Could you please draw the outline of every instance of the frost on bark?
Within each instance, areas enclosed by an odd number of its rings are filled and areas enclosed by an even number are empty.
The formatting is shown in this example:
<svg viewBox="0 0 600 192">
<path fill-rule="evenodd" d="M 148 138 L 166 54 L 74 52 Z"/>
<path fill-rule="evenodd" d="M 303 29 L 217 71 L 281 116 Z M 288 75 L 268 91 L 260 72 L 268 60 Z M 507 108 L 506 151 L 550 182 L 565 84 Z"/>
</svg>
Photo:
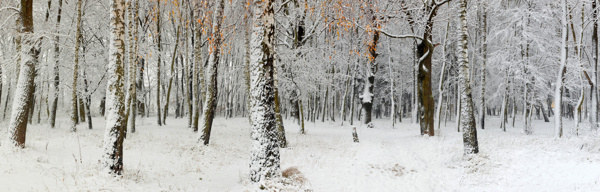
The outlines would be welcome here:
<svg viewBox="0 0 600 192">
<path fill-rule="evenodd" d="M 485 128 L 486 105 L 485 100 L 486 73 L 487 51 L 487 44 L 486 40 L 487 36 L 487 5 L 484 0 L 479 2 L 483 2 L 482 15 L 483 22 L 482 33 L 482 50 L 481 78 L 481 97 L 480 110 L 479 115 L 480 113 L 480 119 L 481 129 Z"/>
<path fill-rule="evenodd" d="M 252 182 L 259 183 L 271 178 L 280 176 L 280 158 L 277 137 L 275 112 L 274 83 L 273 72 L 274 74 L 274 41 L 275 25 L 273 4 L 273 0 L 254 0 L 253 15 L 252 36 L 250 44 L 251 50 L 250 70 L 251 76 L 250 92 L 251 94 L 251 109 L 252 127 L 251 131 L 252 145 L 250 169 L 250 178 Z"/>
<path fill-rule="evenodd" d="M 78 76 L 79 54 L 79 47 L 81 39 L 81 8 L 82 0 L 78 0 L 77 5 L 77 22 L 76 35 L 74 52 L 74 61 L 75 59 L 73 70 L 73 76 L 71 102 L 71 122 L 70 127 L 71 125 L 71 131 L 74 132 L 77 130 L 77 125 L 79 122 L 78 108 L 77 85 Z"/>
<path fill-rule="evenodd" d="M 376 59 L 378 55 L 376 49 L 380 36 L 380 30 L 376 30 L 372 32 L 372 38 L 368 42 L 368 71 L 366 76 L 363 94 L 359 96 L 362 100 L 363 114 L 363 123 L 369 128 L 373 128 L 371 113 L 372 115 L 373 100 L 374 96 L 373 94 L 375 79 L 375 73 L 377 72 L 378 66 Z M 369 9 L 367 12 L 370 18 L 373 25 L 372 28 L 378 29 L 381 27 L 378 22 L 373 9 Z"/>
<path fill-rule="evenodd" d="M 18 27 L 18 31 L 21 41 L 21 46 L 18 50 L 21 56 L 20 63 L 16 63 L 22 67 L 20 67 L 19 76 L 17 83 L 17 88 L 14 94 L 14 98 L 12 108 L 12 113 L 10 123 L 8 129 L 8 134 L 10 142 L 16 146 L 21 147 L 25 147 L 26 132 L 27 126 L 27 122 L 29 115 L 29 100 L 33 95 L 34 78 L 40 50 L 39 46 L 40 40 L 35 37 L 33 33 L 33 17 L 32 13 L 33 9 L 33 0 L 21 0 L 19 20 L 17 23 Z"/>
<path fill-rule="evenodd" d="M 161 116 L 161 107 L 160 98 L 161 74 L 160 70 L 161 66 L 161 56 L 162 52 L 161 41 L 161 25 L 160 0 L 157 4 L 157 22 L 156 20 L 157 26 L 157 40 L 158 54 L 157 71 L 156 76 L 157 80 L 157 84 L 155 85 L 157 90 L 156 95 L 157 119 L 157 124 L 162 127 Z"/>
<path fill-rule="evenodd" d="M 592 0 L 592 8 L 593 12 L 592 17 L 593 21 L 592 44 L 592 59 L 593 57 L 592 83 L 593 83 L 590 87 L 590 99 L 591 101 L 590 114 L 589 118 L 591 127 L 595 131 L 598 127 L 598 98 L 596 84 L 597 86 L 597 76 L 598 54 L 598 20 L 597 0 Z"/>
<path fill-rule="evenodd" d="M 137 105 L 138 101 L 137 96 L 137 85 L 138 61 L 139 63 L 138 54 L 138 30 L 139 20 L 136 19 L 138 14 L 139 6 L 139 1 L 135 1 L 135 6 L 130 5 L 129 14 L 129 25 L 130 35 L 129 39 L 130 43 L 130 51 L 133 53 L 130 53 L 130 71 L 129 96 L 130 100 L 127 104 L 128 110 L 126 112 L 130 114 L 126 116 L 129 121 L 126 123 L 133 134 L 135 131 L 135 122 L 137 110 Z"/>
<path fill-rule="evenodd" d="M 125 3 L 124 0 L 112 0 L 111 8 L 110 23 L 111 33 L 109 43 L 109 62 L 107 66 L 108 70 L 108 74 L 106 96 L 106 126 L 104 135 L 102 164 L 103 172 L 107 173 L 120 175 L 123 168 L 123 145 L 125 126 L 125 110 L 124 77 L 125 35 L 124 12 Z"/>
<path fill-rule="evenodd" d="M 53 72 L 54 77 L 54 81 L 53 83 L 54 89 L 52 93 L 53 95 L 52 104 L 49 116 L 49 119 L 51 128 L 55 128 L 56 114 L 58 101 L 59 89 L 59 56 L 60 52 L 59 41 L 59 35 L 55 35 L 54 38 L 54 62 L 55 60 Z M 55 31 L 58 33 L 60 29 L 60 25 L 62 8 L 62 0 L 58 0 L 58 11 Z"/>
<path fill-rule="evenodd" d="M 221 0 L 218 5 L 216 17 L 216 24 L 213 30 L 214 37 L 214 41 L 209 49 L 209 57 L 206 74 L 208 75 L 206 85 L 207 87 L 205 96 L 203 113 L 202 132 L 200 137 L 200 141 L 205 145 L 209 145 L 211 131 L 217 103 L 218 88 L 217 81 L 218 67 L 222 41 L 221 28 L 224 16 L 223 14 L 224 10 L 224 0 Z"/>
<path fill-rule="evenodd" d="M 479 152 L 478 145 L 477 133 L 473 111 L 472 94 L 469 80 L 468 55 L 468 32 L 466 16 L 467 14 L 467 0 L 461 0 L 459 9 L 460 19 L 459 43 L 458 52 L 459 74 L 460 83 L 461 111 L 460 109 L 461 116 L 460 125 L 463 129 L 464 154 L 474 154 Z"/>
<path fill-rule="evenodd" d="M 200 67 L 202 60 L 201 50 L 202 32 L 202 22 L 196 24 L 195 33 L 196 37 L 195 42 L 194 59 L 193 76 L 192 81 L 193 89 L 192 93 L 193 97 L 193 112 L 194 114 L 192 120 L 192 128 L 194 132 L 198 132 L 198 127 L 200 112 L 200 101 L 201 93 L 199 85 L 200 75 Z M 200 16 L 196 10 L 194 21 L 195 20 L 200 20 Z M 195 2 L 195 9 L 199 9 L 200 5 L 200 2 Z"/>
<path fill-rule="evenodd" d="M 561 19 L 562 23 L 561 40 L 562 43 L 560 53 L 561 51 L 560 66 L 558 72 L 556 81 L 556 85 L 554 99 L 555 126 L 555 137 L 559 138 L 562 137 L 563 132 L 562 127 L 562 109 L 561 111 L 563 89 L 564 77 L 566 70 L 567 48 L 566 50 L 567 42 L 567 15 L 566 0 L 561 0 L 561 4 L 562 12 Z"/>
<path fill-rule="evenodd" d="M 179 39 L 180 30 L 181 26 L 179 25 L 175 31 L 176 35 L 176 41 L 174 49 L 172 56 L 172 58 L 169 82 L 167 90 L 167 95 L 165 103 L 166 103 L 164 109 L 162 122 L 166 125 L 166 118 L 168 114 L 169 103 L 170 99 L 170 95 L 172 87 L 173 82 L 173 78 L 175 71 L 174 67 L 175 65 L 176 58 L 180 37 Z"/>
</svg>

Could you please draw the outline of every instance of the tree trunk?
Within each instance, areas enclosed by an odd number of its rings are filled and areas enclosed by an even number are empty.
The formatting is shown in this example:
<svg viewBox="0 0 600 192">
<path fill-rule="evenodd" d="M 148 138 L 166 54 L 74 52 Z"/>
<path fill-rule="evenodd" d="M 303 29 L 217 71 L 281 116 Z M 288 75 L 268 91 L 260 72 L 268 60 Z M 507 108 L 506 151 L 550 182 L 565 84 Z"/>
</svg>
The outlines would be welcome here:
<svg viewBox="0 0 600 192">
<path fill-rule="evenodd" d="M 598 103 L 597 86 L 596 88 L 597 82 L 597 77 L 598 55 L 598 15 L 597 4 L 596 0 L 592 0 L 592 8 L 593 12 L 592 16 L 593 21 L 592 44 L 592 55 L 593 61 L 592 66 L 593 69 L 592 74 L 592 81 L 593 85 L 590 86 L 590 97 L 591 103 L 589 120 L 590 120 L 591 129 L 595 131 L 598 127 Z"/>
<path fill-rule="evenodd" d="M 54 55 L 55 63 L 53 71 L 54 73 L 54 82 L 53 87 L 54 85 L 52 108 L 51 106 L 50 115 L 50 124 L 51 128 L 55 128 L 56 117 L 57 107 L 58 102 L 60 73 L 59 72 L 59 56 L 60 52 L 59 43 L 59 35 L 55 35 L 54 38 Z M 58 0 L 58 11 L 56 24 L 55 29 L 57 34 L 58 34 L 60 30 L 60 26 L 62 7 L 62 0 Z"/>
<path fill-rule="evenodd" d="M 561 0 L 562 15 L 561 16 L 562 22 L 561 41 L 562 39 L 561 50 L 560 67 L 557 76 L 554 102 L 555 112 L 555 137 L 558 138 L 562 137 L 563 133 L 562 126 L 562 116 L 563 114 L 561 109 L 562 101 L 563 90 L 564 76 L 566 72 L 567 54 L 566 46 L 567 36 L 567 17 L 566 0 Z"/>
<path fill-rule="evenodd" d="M 124 10 L 125 4 L 124 0 L 112 0 L 111 9 L 111 19 L 110 23 L 111 31 L 109 47 L 109 61 L 108 65 L 107 94 L 106 126 L 104 136 L 102 164 L 103 172 L 111 174 L 121 175 L 123 168 L 123 145 L 125 126 L 125 103 L 124 83 L 125 43 L 124 45 L 125 37 Z"/>
<path fill-rule="evenodd" d="M 222 38 L 221 31 L 221 27 L 223 20 L 224 4 L 224 0 L 220 0 L 217 10 L 216 15 L 216 24 L 213 30 L 214 38 L 214 42 L 211 46 L 212 51 L 209 56 L 209 62 L 207 68 L 207 73 L 208 77 L 207 86 L 204 103 L 203 115 L 202 132 L 199 141 L 205 145 L 209 144 L 212 125 L 215 114 L 215 109 L 217 105 L 218 87 L 217 81 L 218 67 L 221 48 Z"/>
<path fill-rule="evenodd" d="M 255 0 L 253 8 L 253 20 L 251 48 L 252 56 L 250 64 L 251 74 L 251 102 L 252 130 L 251 128 L 252 145 L 250 169 L 250 180 L 255 183 L 264 182 L 268 179 L 280 176 L 280 161 L 279 148 L 277 144 L 275 111 L 274 84 L 273 78 L 274 68 L 275 25 L 273 4 L 273 0 L 265 0 L 263 1 Z"/>
<path fill-rule="evenodd" d="M 79 48 L 81 40 L 81 10 L 82 0 L 78 0 L 77 5 L 77 25 L 76 32 L 74 60 L 75 59 L 73 70 L 73 75 L 72 92 L 71 105 L 72 103 L 71 112 L 72 112 L 71 117 L 71 131 L 74 132 L 78 129 L 77 128 L 76 126 L 79 122 L 79 117 L 77 109 L 78 109 L 77 86 L 78 75 L 79 55 Z"/>
<path fill-rule="evenodd" d="M 157 55 L 158 55 L 157 69 L 156 76 L 157 80 L 157 84 L 155 85 L 157 90 L 156 93 L 156 97 L 157 117 L 157 122 L 158 126 L 162 126 L 161 118 L 162 120 L 161 111 L 160 93 L 161 79 L 161 70 L 160 70 L 162 62 L 161 59 L 162 52 L 161 41 L 161 19 L 160 2 L 158 2 L 157 5 L 157 17 L 156 21 L 157 27 L 157 43 L 158 51 Z"/>
<path fill-rule="evenodd" d="M 17 23 L 18 34 L 21 38 L 21 47 L 17 50 L 22 58 L 17 65 L 20 65 L 19 78 L 17 82 L 17 87 L 13 102 L 11 120 L 8 129 L 9 140 L 13 145 L 24 148 L 25 146 L 27 124 L 27 120 L 29 117 L 29 104 L 28 100 L 32 97 L 33 93 L 31 91 L 34 85 L 34 77 L 38 61 L 40 40 L 35 38 L 33 32 L 33 0 L 21 0 L 19 20 Z"/>
<path fill-rule="evenodd" d="M 195 33 L 196 37 L 195 38 L 194 62 L 193 77 L 193 83 L 192 81 L 193 89 L 193 110 L 194 114 L 193 119 L 192 128 L 194 132 L 198 132 L 198 123 L 200 112 L 200 98 L 202 93 L 198 84 L 200 80 L 201 76 L 200 72 L 200 68 L 202 64 L 201 50 L 202 32 L 202 23 L 196 24 Z M 195 1 L 195 9 L 200 9 L 200 3 Z M 199 13 L 195 13 L 195 20 L 201 19 Z"/>
<path fill-rule="evenodd" d="M 275 110 L 277 125 L 277 130 L 278 144 L 280 148 L 286 148 L 287 146 L 287 141 L 285 133 L 285 130 L 281 114 L 281 110 L 279 93 L 278 88 L 278 83 L 277 68 L 275 67 L 273 68 L 274 72 L 274 78 L 273 76 L 274 82 L 274 86 L 273 84 L 274 92 L 275 106 Z"/>
<path fill-rule="evenodd" d="M 480 119 L 481 129 L 485 129 L 485 116 L 486 116 L 485 112 L 486 108 L 485 99 L 485 90 L 486 82 L 485 84 L 486 77 L 486 73 L 487 51 L 487 44 L 486 40 L 487 36 L 487 3 L 484 1 L 480 1 L 480 3 L 483 2 L 482 12 L 483 21 L 482 36 L 482 60 L 483 58 L 481 65 L 481 83 L 480 81 L 481 92 L 480 115 Z"/>
<path fill-rule="evenodd" d="M 479 152 L 477 134 L 475 119 L 473 112 L 472 94 L 468 77 L 468 32 L 466 16 L 467 16 L 467 0 L 461 0 L 459 9 L 461 29 L 460 27 L 459 50 L 459 69 L 460 73 L 459 77 L 461 86 L 461 114 L 462 118 L 460 122 L 463 129 L 464 154 L 475 154 Z"/>
<path fill-rule="evenodd" d="M 91 129 L 93 128 L 91 116 L 90 106 L 91 104 L 91 96 L 89 92 L 88 91 L 89 86 L 88 84 L 86 72 L 85 71 L 83 72 L 84 76 L 84 82 L 85 100 L 85 109 L 87 117 L 88 123 L 88 128 Z"/>
<path fill-rule="evenodd" d="M 179 26 L 176 30 L 176 41 L 175 46 L 172 57 L 171 68 L 171 72 L 169 80 L 169 83 L 167 91 L 166 103 L 164 108 L 163 119 L 163 124 L 167 125 L 166 124 L 166 118 L 168 114 L 168 110 L 170 98 L 170 96 L 173 80 L 174 66 L 175 64 L 177 51 L 179 43 L 179 34 L 180 28 Z"/>
</svg>

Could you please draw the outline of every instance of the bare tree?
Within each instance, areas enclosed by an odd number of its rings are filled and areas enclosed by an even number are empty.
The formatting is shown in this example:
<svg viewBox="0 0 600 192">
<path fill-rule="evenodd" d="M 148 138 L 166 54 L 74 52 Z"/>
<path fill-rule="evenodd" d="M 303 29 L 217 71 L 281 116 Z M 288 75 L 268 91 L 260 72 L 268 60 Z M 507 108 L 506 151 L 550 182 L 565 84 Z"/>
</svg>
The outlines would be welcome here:
<svg viewBox="0 0 600 192">
<path fill-rule="evenodd" d="M 124 70 L 125 64 L 124 60 L 125 54 L 125 25 L 124 21 L 125 5 L 125 0 L 111 0 L 110 26 L 109 53 L 108 73 L 106 101 L 106 126 L 104 135 L 102 165 L 103 167 L 103 172 L 120 175 L 123 169 L 123 144 L 125 128 L 125 115 Z"/>
</svg>

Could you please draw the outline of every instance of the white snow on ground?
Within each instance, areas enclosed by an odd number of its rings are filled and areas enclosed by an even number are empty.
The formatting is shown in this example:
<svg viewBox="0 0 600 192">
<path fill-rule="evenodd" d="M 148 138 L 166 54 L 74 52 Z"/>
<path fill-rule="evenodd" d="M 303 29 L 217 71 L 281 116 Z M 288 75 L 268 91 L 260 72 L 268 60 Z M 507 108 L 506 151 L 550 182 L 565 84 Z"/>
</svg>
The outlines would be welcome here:
<svg viewBox="0 0 600 192">
<path fill-rule="evenodd" d="M 294 166 L 303 173 L 307 181 L 304 187 L 317 191 L 515 191 L 600 191 L 600 135 L 585 131 L 577 138 L 571 133 L 573 122 L 565 119 L 565 138 L 557 139 L 553 138 L 553 123 L 534 120 L 534 135 L 520 135 L 521 127 L 511 128 L 509 123 L 506 134 L 500 130 L 497 117 L 490 117 L 486 131 L 478 128 L 480 155 L 463 157 L 462 134 L 456 132 L 455 123 L 448 122 L 449 127 L 442 129 L 442 136 L 428 137 L 419 136 L 418 125 L 408 125 L 409 118 L 392 129 L 388 119 L 375 119 L 375 129 L 358 129 L 360 143 L 353 143 L 350 125 L 339 126 L 339 122 L 306 123 L 307 135 L 300 135 L 298 126 L 290 121 L 285 121 L 289 148 L 281 150 L 282 169 Z M 4 129 L 0 130 L 0 191 L 242 191 L 247 191 L 250 153 L 250 132 L 247 118 L 215 119 L 210 146 L 197 145 L 197 136 L 186 127 L 188 119 L 167 119 L 167 126 L 157 127 L 153 118 L 138 121 L 137 134 L 128 133 L 124 149 L 124 176 L 118 179 L 100 175 L 100 162 L 104 122 L 102 118 L 94 118 L 94 130 L 88 130 L 85 123 L 79 126 L 77 134 L 68 131 L 68 118 L 57 120 L 57 129 L 51 129 L 46 125 L 29 126 L 25 150 L 8 146 L 7 122 L 0 123 Z"/>
</svg>

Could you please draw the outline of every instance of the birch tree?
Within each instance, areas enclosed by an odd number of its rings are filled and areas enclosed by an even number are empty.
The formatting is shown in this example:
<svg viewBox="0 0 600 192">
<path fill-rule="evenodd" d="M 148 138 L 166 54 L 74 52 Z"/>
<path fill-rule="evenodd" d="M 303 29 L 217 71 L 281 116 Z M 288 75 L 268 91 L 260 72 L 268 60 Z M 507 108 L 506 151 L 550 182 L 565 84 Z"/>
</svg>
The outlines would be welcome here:
<svg viewBox="0 0 600 192">
<path fill-rule="evenodd" d="M 467 15 L 467 0 L 460 0 L 460 6 L 459 10 L 460 22 L 458 57 L 460 86 L 461 116 L 460 124 L 463 129 L 464 154 L 474 154 L 479 152 L 475 119 L 473 112 L 472 94 L 469 80 L 468 55 L 468 30 L 466 17 Z"/>
<path fill-rule="evenodd" d="M 106 126 L 104 136 L 102 159 L 101 161 L 104 174 L 105 173 L 121 175 L 123 168 L 123 144 L 125 128 L 125 105 L 124 80 L 125 32 L 124 14 L 125 14 L 125 0 L 111 0 L 110 30 L 109 51 L 108 75 L 106 95 Z"/>
<path fill-rule="evenodd" d="M 78 109 L 77 85 L 79 61 L 79 47 L 81 40 L 81 10 L 82 0 L 78 0 L 77 5 L 77 25 L 76 32 L 74 60 L 75 60 L 73 70 L 72 94 L 71 101 L 72 106 L 71 109 L 71 131 L 74 132 L 78 129 L 76 127 L 79 122 L 77 113 L 78 113 L 77 109 Z"/>
</svg>

